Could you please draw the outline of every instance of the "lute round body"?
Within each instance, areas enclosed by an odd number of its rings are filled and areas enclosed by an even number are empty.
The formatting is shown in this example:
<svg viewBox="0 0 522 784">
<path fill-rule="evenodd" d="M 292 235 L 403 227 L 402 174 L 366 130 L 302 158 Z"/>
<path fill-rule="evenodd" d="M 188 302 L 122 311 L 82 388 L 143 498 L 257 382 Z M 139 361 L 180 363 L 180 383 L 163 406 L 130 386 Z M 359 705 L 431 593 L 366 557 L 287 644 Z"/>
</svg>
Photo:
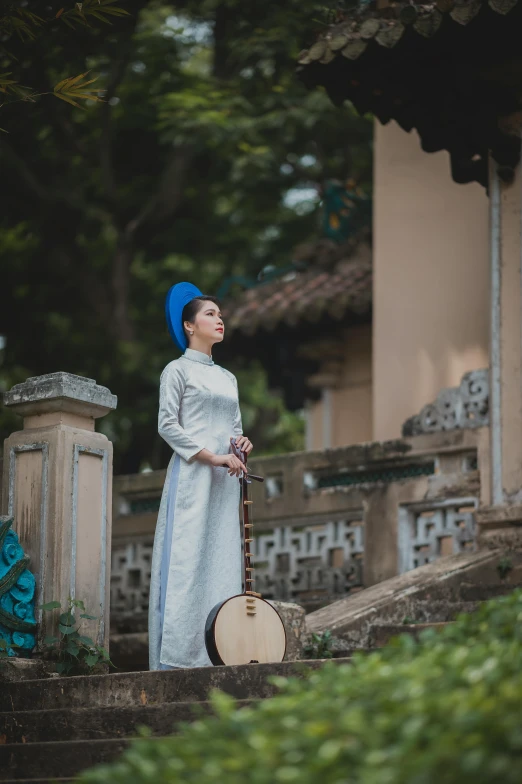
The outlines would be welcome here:
<svg viewBox="0 0 522 784">
<path fill-rule="evenodd" d="M 206 621 L 205 636 L 208 655 L 214 665 L 225 665 L 255 663 L 279 662 L 283 660 L 286 650 L 286 635 L 283 623 L 278 613 L 270 603 L 261 597 L 238 594 L 216 605 L 210 613 Z"/>
<path fill-rule="evenodd" d="M 248 500 L 248 485 L 252 479 L 263 481 L 262 477 L 247 474 L 240 477 L 242 514 L 241 527 L 243 543 L 243 578 L 244 592 L 218 603 L 208 615 L 205 627 L 205 642 L 208 655 L 214 665 L 236 665 L 241 664 L 279 662 L 283 660 L 286 652 L 286 634 L 283 622 L 275 607 L 252 589 L 254 580 L 251 558 L 250 544 L 253 540 L 252 529 L 248 511 L 252 501 Z M 246 455 L 238 450 L 231 438 L 233 452 L 246 464 Z"/>
</svg>

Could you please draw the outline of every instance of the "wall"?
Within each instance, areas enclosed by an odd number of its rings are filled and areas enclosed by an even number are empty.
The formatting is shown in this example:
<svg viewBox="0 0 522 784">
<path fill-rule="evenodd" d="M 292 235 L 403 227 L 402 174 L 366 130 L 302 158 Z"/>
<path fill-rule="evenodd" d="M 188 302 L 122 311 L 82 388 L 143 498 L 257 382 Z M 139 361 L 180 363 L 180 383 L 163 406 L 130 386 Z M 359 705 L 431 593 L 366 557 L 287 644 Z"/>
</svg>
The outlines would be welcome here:
<svg viewBox="0 0 522 784">
<path fill-rule="evenodd" d="M 423 153 L 416 133 L 407 134 L 394 123 L 385 126 L 375 123 L 373 262 L 374 269 L 373 382 L 373 439 L 378 440 L 399 437 L 403 421 L 434 399 L 441 388 L 458 385 L 464 372 L 488 366 L 489 299 L 488 200 L 483 188 L 477 184 L 458 185 L 452 181 L 448 153 Z"/>
<path fill-rule="evenodd" d="M 323 391 L 323 399 L 315 403 L 310 403 L 306 410 L 306 450 L 313 450 L 338 447 L 372 440 L 372 329 L 370 323 L 345 329 L 343 337 L 345 343 L 346 353 L 337 388 Z"/>
<path fill-rule="evenodd" d="M 346 345 L 347 352 L 342 376 L 343 384 L 341 388 L 332 391 L 332 447 L 336 447 L 373 440 L 372 415 L 372 333 L 371 324 L 351 328 L 347 334 Z"/>
</svg>

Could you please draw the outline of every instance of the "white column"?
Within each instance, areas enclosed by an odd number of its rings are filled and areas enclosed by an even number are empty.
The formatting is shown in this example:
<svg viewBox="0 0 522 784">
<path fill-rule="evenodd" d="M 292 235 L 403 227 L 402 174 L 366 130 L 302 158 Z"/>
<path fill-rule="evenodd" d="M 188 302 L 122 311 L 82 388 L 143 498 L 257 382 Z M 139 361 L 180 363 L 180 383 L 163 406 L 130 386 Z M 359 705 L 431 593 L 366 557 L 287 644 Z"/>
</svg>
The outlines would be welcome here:
<svg viewBox="0 0 522 784">
<path fill-rule="evenodd" d="M 323 433 L 323 449 L 327 449 L 331 448 L 332 442 L 332 390 L 328 387 L 324 387 L 322 390 L 322 405 L 323 425 L 322 429 Z"/>
<path fill-rule="evenodd" d="M 499 179 L 495 162 L 491 161 L 490 166 L 490 427 L 489 451 L 491 490 L 485 506 L 478 511 L 477 518 L 480 525 L 482 543 L 499 544 L 512 543 L 522 538 L 519 534 L 522 517 L 522 240 L 522 177 L 519 165 L 513 183 L 505 183 Z"/>
</svg>

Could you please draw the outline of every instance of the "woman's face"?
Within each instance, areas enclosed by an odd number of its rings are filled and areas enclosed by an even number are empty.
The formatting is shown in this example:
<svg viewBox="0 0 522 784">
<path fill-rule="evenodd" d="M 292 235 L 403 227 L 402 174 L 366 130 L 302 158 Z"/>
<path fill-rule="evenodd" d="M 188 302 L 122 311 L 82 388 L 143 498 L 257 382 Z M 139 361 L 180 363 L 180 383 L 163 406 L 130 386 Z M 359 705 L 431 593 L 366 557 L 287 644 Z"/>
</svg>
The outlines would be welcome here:
<svg viewBox="0 0 522 784">
<path fill-rule="evenodd" d="M 192 329 L 194 334 L 190 338 L 213 343 L 222 342 L 224 338 L 224 325 L 218 305 L 211 301 L 203 301 L 193 324 L 185 321 L 185 325 L 190 332 Z"/>
</svg>

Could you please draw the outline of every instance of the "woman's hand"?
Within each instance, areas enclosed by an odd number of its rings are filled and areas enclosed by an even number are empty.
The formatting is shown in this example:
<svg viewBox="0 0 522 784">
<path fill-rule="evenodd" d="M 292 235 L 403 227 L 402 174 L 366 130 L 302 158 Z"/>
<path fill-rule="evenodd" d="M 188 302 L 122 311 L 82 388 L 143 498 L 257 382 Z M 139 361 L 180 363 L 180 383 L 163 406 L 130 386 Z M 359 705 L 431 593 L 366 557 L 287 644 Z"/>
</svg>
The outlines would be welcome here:
<svg viewBox="0 0 522 784">
<path fill-rule="evenodd" d="M 232 454 L 225 455 L 213 455 L 210 461 L 211 465 L 216 466 L 223 466 L 227 467 L 230 476 L 239 476 L 241 472 L 247 473 L 247 468 L 239 458 Z"/>
<path fill-rule="evenodd" d="M 235 440 L 236 447 L 240 450 L 244 452 L 248 455 L 253 450 L 253 446 L 249 439 L 245 436 L 238 436 Z"/>
</svg>

